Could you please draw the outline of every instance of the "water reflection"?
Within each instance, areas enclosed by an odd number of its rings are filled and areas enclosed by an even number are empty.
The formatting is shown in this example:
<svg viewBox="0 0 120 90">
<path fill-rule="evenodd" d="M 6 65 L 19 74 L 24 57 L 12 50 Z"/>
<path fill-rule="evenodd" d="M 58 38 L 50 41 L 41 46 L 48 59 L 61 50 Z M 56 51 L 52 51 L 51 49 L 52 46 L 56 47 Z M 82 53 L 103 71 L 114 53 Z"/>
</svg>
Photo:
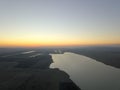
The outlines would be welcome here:
<svg viewBox="0 0 120 90">
<path fill-rule="evenodd" d="M 20 53 L 22 54 L 27 54 L 35 52 L 36 51 L 29 51 L 25 52 Z"/>
<path fill-rule="evenodd" d="M 35 54 L 30 56 L 28 56 L 32 58 L 35 57 L 42 55 L 44 55 L 42 53 L 39 53 Z"/>
<path fill-rule="evenodd" d="M 69 74 L 71 79 L 83 90 L 120 90 L 120 69 L 115 68 L 104 64 L 100 62 L 98 62 L 88 57 L 82 56 L 83 55 L 79 55 L 72 53 L 66 53 L 64 54 L 52 54 L 52 57 L 54 61 L 54 63 L 52 63 L 50 67 L 53 68 L 59 68 L 64 71 L 68 73 Z"/>
</svg>

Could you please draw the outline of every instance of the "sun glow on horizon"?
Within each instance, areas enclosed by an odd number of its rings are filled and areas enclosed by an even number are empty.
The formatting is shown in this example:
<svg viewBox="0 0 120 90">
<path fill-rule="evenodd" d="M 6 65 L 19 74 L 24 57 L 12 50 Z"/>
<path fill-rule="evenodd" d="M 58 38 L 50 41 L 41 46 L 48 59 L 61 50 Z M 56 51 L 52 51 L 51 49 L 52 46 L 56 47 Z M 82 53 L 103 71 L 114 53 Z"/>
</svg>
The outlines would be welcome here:
<svg viewBox="0 0 120 90">
<path fill-rule="evenodd" d="M 93 0 L 78 0 L 74 1 L 64 0 L 52 0 L 54 1 L 48 0 L 29 0 L 31 1 L 23 0 L 20 1 L 14 0 L 11 2 L 8 0 L 0 0 L 0 8 L 1 12 L 0 19 L 0 47 L 24 47 L 55 46 L 72 46 L 99 45 L 105 45 L 120 44 L 120 17 L 119 19 L 120 13 L 119 11 L 120 5 L 119 6 L 120 1 L 118 0 L 114 0 L 110 2 L 106 0 L 98 0 L 93 2 Z"/>
<path fill-rule="evenodd" d="M 64 46 L 62 47 L 67 46 L 86 46 L 97 45 L 95 46 L 100 45 L 109 45 L 120 44 L 120 43 L 110 42 L 109 42 L 103 41 L 105 42 L 101 41 L 102 42 L 98 41 L 100 42 L 94 41 L 78 41 L 80 40 L 76 41 L 78 40 L 74 41 L 76 40 L 71 41 L 73 40 L 70 40 L 66 41 L 68 40 L 64 41 L 66 40 L 58 41 L 53 41 L 55 40 L 51 41 L 53 40 L 49 41 L 51 40 L 47 40 L 43 39 L 45 40 L 37 40 L 39 41 L 33 40 L 35 41 L 27 40 L 12 40 L 4 41 L 0 42 L 0 47 L 49 47 L 60 46 Z"/>
</svg>

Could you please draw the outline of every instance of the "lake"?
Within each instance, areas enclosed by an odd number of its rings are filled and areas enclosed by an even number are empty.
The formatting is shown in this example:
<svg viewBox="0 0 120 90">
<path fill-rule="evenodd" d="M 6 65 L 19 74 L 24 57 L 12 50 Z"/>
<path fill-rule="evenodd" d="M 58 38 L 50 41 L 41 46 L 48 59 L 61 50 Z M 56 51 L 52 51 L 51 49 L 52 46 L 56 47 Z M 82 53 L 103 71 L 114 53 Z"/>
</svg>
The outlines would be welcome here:
<svg viewBox="0 0 120 90">
<path fill-rule="evenodd" d="M 64 71 L 68 74 L 69 74 L 70 77 L 73 82 L 83 90 L 120 90 L 120 69 L 112 67 L 113 66 L 106 65 L 91 58 L 85 56 L 72 53 L 68 52 L 67 52 L 63 54 L 52 54 L 51 53 L 52 57 L 53 60 L 55 62 L 50 65 L 50 68 L 58 68 L 63 71 Z"/>
</svg>

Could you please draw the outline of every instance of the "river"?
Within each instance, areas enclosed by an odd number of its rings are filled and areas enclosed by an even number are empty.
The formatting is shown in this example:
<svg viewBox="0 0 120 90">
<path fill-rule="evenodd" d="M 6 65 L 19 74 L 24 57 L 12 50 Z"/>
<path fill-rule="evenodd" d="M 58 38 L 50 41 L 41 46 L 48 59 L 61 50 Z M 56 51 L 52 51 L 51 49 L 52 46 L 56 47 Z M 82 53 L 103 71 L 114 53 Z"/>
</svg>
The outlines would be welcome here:
<svg viewBox="0 0 120 90">
<path fill-rule="evenodd" d="M 51 53 L 52 57 L 53 60 L 55 62 L 50 65 L 50 68 L 60 68 L 58 69 L 65 71 L 68 75 L 69 73 L 69 75 L 73 82 L 83 90 L 120 90 L 120 69 L 115 68 L 111 66 L 106 65 L 91 58 L 85 56 L 72 53 L 68 52 L 67 52 L 63 54 L 52 54 Z"/>
</svg>

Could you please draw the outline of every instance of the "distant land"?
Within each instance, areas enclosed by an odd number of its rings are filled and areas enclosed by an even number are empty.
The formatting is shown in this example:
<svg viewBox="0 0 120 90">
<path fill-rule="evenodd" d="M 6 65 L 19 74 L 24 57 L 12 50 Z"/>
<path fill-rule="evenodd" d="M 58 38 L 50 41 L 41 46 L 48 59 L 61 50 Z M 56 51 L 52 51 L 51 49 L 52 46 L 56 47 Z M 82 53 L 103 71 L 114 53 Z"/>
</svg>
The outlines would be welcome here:
<svg viewBox="0 0 120 90">
<path fill-rule="evenodd" d="M 49 68 L 50 64 L 54 62 L 53 61 L 51 55 L 48 54 L 54 50 L 44 49 L 37 49 L 36 51 L 30 50 L 32 49 L 14 48 L 15 49 L 7 48 L 1 48 L 0 51 L 1 55 L 0 53 L 0 90 L 81 90 L 70 78 L 70 77 L 66 72 L 62 71 L 57 68 L 53 69 Z"/>
<path fill-rule="evenodd" d="M 71 48 L 66 50 L 65 53 L 66 51 L 69 52 L 73 52 L 74 53 L 83 55 L 94 59 L 107 65 L 114 66 L 112 67 L 120 68 L 120 46 L 95 46 L 97 47 L 93 46 L 95 47 L 86 47 L 78 48 L 80 47 L 75 48 Z"/>
<path fill-rule="evenodd" d="M 72 52 L 74 53 L 83 55 L 94 59 L 105 64 L 110 65 L 114 67 L 120 68 L 120 45 L 108 45 L 104 46 L 105 45 L 101 46 L 84 46 L 78 47 L 80 46 L 76 47 L 72 46 L 74 47 L 58 47 L 52 48 L 54 47 L 49 47 L 43 48 L 45 47 L 41 48 L 0 48 L 0 52 L 1 56 L 3 54 L 8 54 L 12 52 L 15 52 L 13 53 L 17 52 L 17 53 L 22 51 L 26 51 L 24 50 L 28 51 L 32 50 L 41 51 L 41 52 L 46 54 L 51 53 L 56 53 L 55 50 L 61 50 L 62 53 L 67 52 Z M 57 53 L 59 53 L 58 51 Z"/>
<path fill-rule="evenodd" d="M 57 69 L 53 69 L 49 68 L 50 64 L 54 62 L 53 61 L 51 55 L 50 56 L 51 53 L 56 54 L 64 54 L 64 52 L 71 52 L 82 55 L 92 58 L 97 61 L 101 62 L 107 65 L 109 65 L 113 67 L 120 68 L 120 47 L 118 46 L 93 46 L 91 47 L 64 47 L 46 48 L 0 48 L 0 90 L 81 90 L 78 86 L 77 87 L 73 81 L 72 81 L 67 73 L 56 68 Z"/>
</svg>

